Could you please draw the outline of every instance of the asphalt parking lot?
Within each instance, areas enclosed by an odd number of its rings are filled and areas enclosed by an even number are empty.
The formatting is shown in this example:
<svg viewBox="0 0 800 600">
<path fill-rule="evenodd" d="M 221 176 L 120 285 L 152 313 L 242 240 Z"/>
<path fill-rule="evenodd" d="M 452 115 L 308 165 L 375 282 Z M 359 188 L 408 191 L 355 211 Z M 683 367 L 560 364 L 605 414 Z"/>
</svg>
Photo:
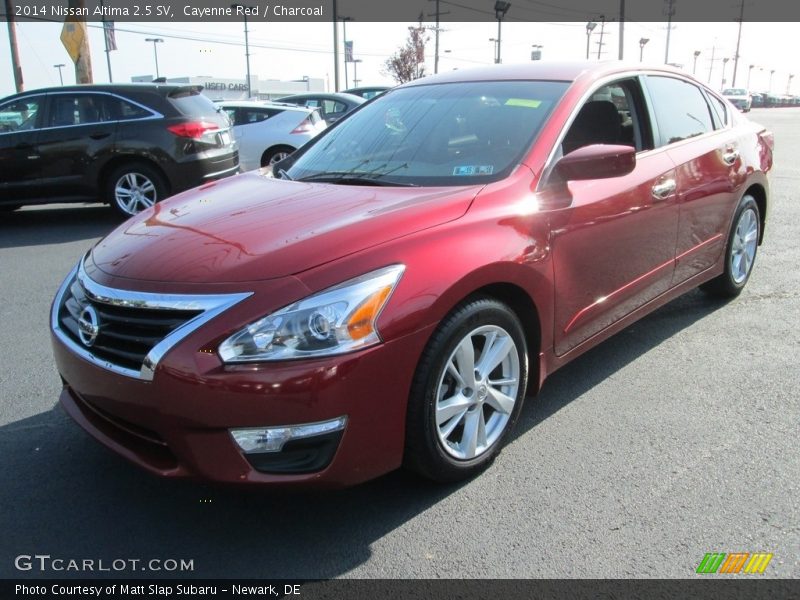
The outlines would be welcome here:
<svg viewBox="0 0 800 600">
<path fill-rule="evenodd" d="M 60 281 L 85 250 L 117 222 L 110 209 L 98 206 L 28 208 L 0 217 L 0 345 L 0 477 L 0 577 L 83 576 L 87 573 L 17 572 L 13 559 L 20 554 L 46 554 L 67 559 L 185 558 L 195 561 L 190 577 L 285 578 L 371 577 L 403 578 L 630 577 L 691 577 L 706 552 L 770 552 L 775 555 L 764 576 L 800 578 L 800 268 L 800 108 L 753 110 L 750 117 L 774 130 L 776 149 L 769 223 L 750 283 L 740 299 L 722 304 L 694 291 L 673 302 L 588 353 L 550 378 L 538 398 L 528 400 L 513 440 L 490 470 L 468 484 L 435 487 L 400 471 L 348 491 L 287 495 L 268 490 L 244 491 L 152 478 L 101 447 L 75 426 L 55 403 L 61 386 L 51 356 L 48 329 L 48 306 Z"/>
</svg>

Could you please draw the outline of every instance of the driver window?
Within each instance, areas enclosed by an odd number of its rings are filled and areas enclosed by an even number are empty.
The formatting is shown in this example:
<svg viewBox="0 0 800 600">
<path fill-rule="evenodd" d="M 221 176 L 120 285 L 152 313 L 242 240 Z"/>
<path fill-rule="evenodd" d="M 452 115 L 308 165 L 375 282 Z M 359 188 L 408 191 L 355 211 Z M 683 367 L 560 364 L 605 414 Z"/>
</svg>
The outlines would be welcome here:
<svg viewBox="0 0 800 600">
<path fill-rule="evenodd" d="M 637 109 L 642 104 L 637 101 L 639 92 L 638 83 L 634 80 L 627 80 L 607 85 L 594 92 L 580 110 L 562 142 L 562 151 L 564 155 L 584 146 L 595 144 L 622 145 L 633 146 L 638 152 L 647 148 L 644 138 L 639 116 L 643 112 Z"/>
<path fill-rule="evenodd" d="M 0 106 L 0 133 L 30 130 L 36 128 L 37 117 L 43 97 L 35 96 L 9 102 Z"/>
</svg>

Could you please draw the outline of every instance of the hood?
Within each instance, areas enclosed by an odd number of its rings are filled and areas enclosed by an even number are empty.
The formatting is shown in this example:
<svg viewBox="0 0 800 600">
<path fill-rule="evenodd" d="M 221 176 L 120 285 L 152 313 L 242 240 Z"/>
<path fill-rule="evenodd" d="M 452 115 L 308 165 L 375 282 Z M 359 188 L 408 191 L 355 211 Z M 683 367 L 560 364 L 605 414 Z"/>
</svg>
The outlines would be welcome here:
<svg viewBox="0 0 800 600">
<path fill-rule="evenodd" d="M 107 275 L 141 280 L 183 283 L 252 281 L 288 276 L 378 244 L 459 218 L 465 213 L 481 186 L 423 188 L 362 186 L 309 183 L 273 179 L 255 171 L 205 185 L 159 203 L 123 224 L 96 245 L 92 252 L 93 264 Z"/>
</svg>

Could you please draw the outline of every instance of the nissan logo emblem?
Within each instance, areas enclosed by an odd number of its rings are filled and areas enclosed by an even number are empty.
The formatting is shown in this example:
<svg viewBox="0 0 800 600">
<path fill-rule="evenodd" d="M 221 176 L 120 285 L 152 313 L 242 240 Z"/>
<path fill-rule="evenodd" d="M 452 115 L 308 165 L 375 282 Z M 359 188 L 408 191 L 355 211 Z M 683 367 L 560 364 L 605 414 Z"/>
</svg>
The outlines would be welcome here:
<svg viewBox="0 0 800 600">
<path fill-rule="evenodd" d="M 95 343 L 99 333 L 99 321 L 98 316 L 95 310 L 92 306 L 86 306 L 80 314 L 78 321 L 78 334 L 81 341 L 85 346 L 90 347 Z"/>
</svg>

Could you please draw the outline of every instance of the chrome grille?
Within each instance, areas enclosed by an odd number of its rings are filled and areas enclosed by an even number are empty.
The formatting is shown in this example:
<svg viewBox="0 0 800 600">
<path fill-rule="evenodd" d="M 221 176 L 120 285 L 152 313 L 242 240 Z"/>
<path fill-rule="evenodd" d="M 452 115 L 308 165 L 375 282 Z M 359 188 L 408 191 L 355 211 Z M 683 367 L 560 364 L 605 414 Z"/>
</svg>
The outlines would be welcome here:
<svg viewBox="0 0 800 600">
<path fill-rule="evenodd" d="M 140 370 L 149 352 L 172 332 L 202 312 L 198 310 L 192 311 L 115 306 L 93 300 L 76 278 L 65 295 L 59 315 L 59 321 L 66 334 L 72 338 L 73 342 L 86 346 L 92 354 L 102 359 L 131 370 Z M 97 336 L 90 347 L 81 340 L 79 326 L 80 316 L 89 305 L 94 309 L 99 323 Z"/>
<path fill-rule="evenodd" d="M 75 353 L 101 367 L 130 377 L 152 380 L 158 362 L 175 344 L 217 315 L 252 294 L 248 293 L 217 295 L 169 295 L 114 289 L 94 282 L 85 274 L 82 261 L 64 281 L 55 299 L 51 319 L 51 326 L 57 337 Z"/>
</svg>

